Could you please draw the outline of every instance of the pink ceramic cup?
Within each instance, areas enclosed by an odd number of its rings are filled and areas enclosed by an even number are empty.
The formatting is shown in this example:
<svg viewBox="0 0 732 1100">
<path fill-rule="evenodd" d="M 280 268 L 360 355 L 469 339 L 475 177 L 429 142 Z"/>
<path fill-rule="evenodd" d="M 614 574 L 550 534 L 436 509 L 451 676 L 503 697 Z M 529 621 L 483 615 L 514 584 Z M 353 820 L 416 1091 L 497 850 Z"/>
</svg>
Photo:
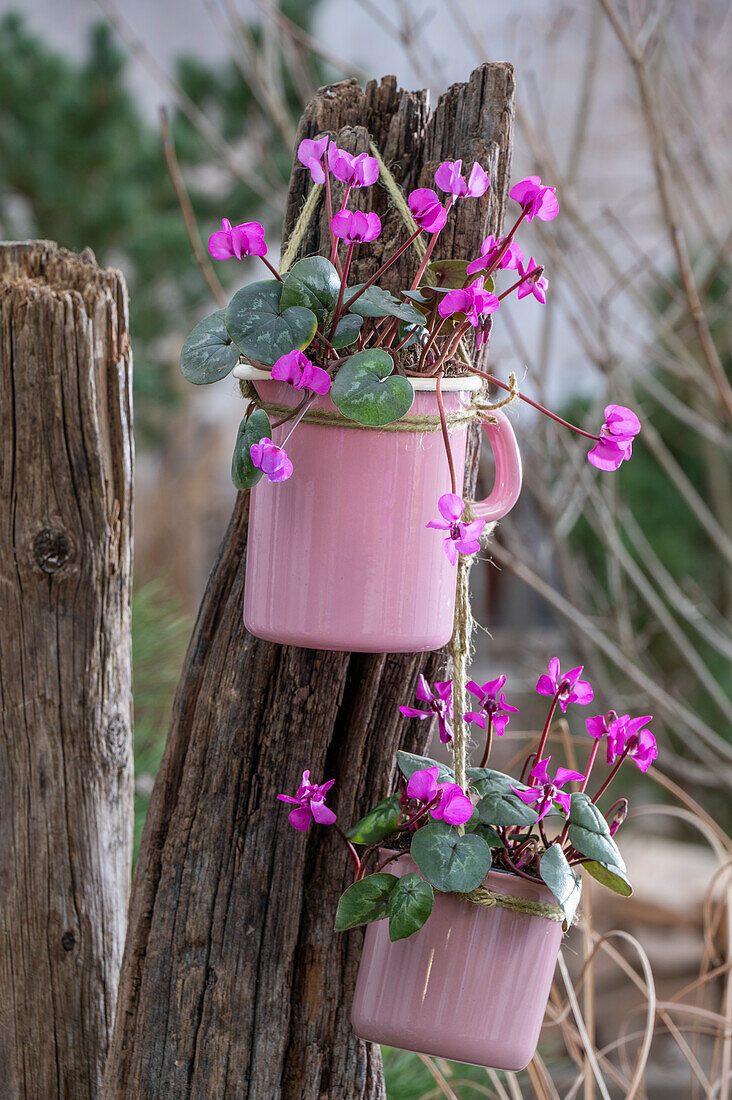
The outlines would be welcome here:
<svg viewBox="0 0 732 1100">
<path fill-rule="evenodd" d="M 423 651 L 441 648 L 451 638 L 455 595 L 455 570 L 444 553 L 442 532 L 425 528 L 428 521 L 438 517 L 437 499 L 450 489 L 449 469 L 440 432 L 409 433 L 302 423 L 286 445 L 295 470 L 288 481 L 272 484 L 263 479 L 252 491 L 247 552 L 244 621 L 251 634 L 280 643 L 316 649 L 375 652 Z M 495 483 L 489 498 L 475 505 L 476 516 L 497 521 L 514 506 L 521 488 L 521 458 L 509 420 L 499 412 L 496 424 L 484 427 L 495 457 Z M 237 367 L 234 375 L 254 381 L 263 402 L 295 406 L 303 394 L 252 367 Z M 443 381 L 444 401 L 447 413 L 466 409 L 481 380 L 473 377 Z M 438 415 L 434 380 L 417 380 L 412 414 Z M 467 427 L 462 425 L 450 434 L 458 484 L 463 484 Z M 329 396 L 317 398 L 312 408 L 334 409 Z M 274 441 L 281 444 L 289 425 L 273 431 Z"/>
<path fill-rule="evenodd" d="M 562 936 L 561 924 L 541 917 L 512 912 L 500 907 L 480 908 L 456 896 L 435 892 L 434 908 L 424 927 L 408 938 L 391 944 L 386 919 L 367 926 L 351 1016 L 354 1030 L 361 1038 L 399 1048 L 514 1072 L 526 1067 L 537 1046 Z M 542 902 L 555 903 L 549 889 L 512 875 L 490 871 L 483 885 L 495 891 Z M 418 870 L 408 855 L 386 869 L 397 876 Z"/>
</svg>

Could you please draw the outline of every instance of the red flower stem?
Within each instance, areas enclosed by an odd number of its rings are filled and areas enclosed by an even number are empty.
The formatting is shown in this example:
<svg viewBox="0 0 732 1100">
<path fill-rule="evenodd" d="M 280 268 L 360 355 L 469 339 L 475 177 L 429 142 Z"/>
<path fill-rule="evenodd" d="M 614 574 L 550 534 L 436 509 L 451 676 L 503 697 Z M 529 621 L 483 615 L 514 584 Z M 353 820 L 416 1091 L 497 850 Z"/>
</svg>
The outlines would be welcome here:
<svg viewBox="0 0 732 1100">
<path fill-rule="evenodd" d="M 516 866 L 513 862 L 509 854 L 507 849 L 503 849 L 502 852 L 503 857 L 509 867 L 514 873 L 523 878 L 533 882 L 543 884 L 543 880 L 535 876 L 528 874 Z"/>
<path fill-rule="evenodd" d="M 414 241 L 421 231 L 419 227 L 395 252 L 363 285 L 344 305 L 344 311 L 349 310 L 353 304 L 402 254 L 410 244 Z"/>
<path fill-rule="evenodd" d="M 486 269 L 484 277 L 489 277 L 496 270 L 511 244 L 520 225 L 526 215 L 523 209 L 514 225 L 500 247 L 491 265 Z"/>
<path fill-rule="evenodd" d="M 595 442 L 599 441 L 599 437 L 581 429 L 560 417 L 525 395 L 519 392 L 519 399 L 563 426 L 578 434 Z M 471 365 L 466 365 L 469 371 L 476 374 L 509 393 L 511 388 L 508 384 L 489 374 Z"/>
<path fill-rule="evenodd" d="M 342 272 L 340 261 L 337 254 L 338 244 L 338 240 L 332 230 L 332 222 L 333 218 L 332 201 L 330 181 L 330 173 L 328 169 L 325 170 L 325 181 L 326 203 L 329 229 L 332 247 L 331 260 L 335 265 L 340 276 Z"/>
<path fill-rule="evenodd" d="M 337 823 L 334 823 L 334 827 L 336 832 L 343 840 L 347 846 L 351 854 L 354 864 L 354 881 L 358 876 L 361 866 L 361 862 L 357 850 L 348 838 L 345 833 Z"/>
<path fill-rule="evenodd" d="M 545 747 L 550 727 L 558 701 L 561 687 L 561 683 L 553 697 L 536 754 L 536 763 L 541 761 L 543 752 Z M 530 780 L 528 785 L 533 788 L 536 784 L 533 778 L 529 776 Z"/>
<path fill-rule="evenodd" d="M 451 342 L 447 345 L 430 374 L 430 376 L 434 376 L 452 356 L 456 350 L 462 337 L 470 327 L 470 321 L 463 321 L 456 331 Z"/>
<path fill-rule="evenodd" d="M 436 378 L 436 396 L 440 420 L 441 431 L 446 451 L 451 481 L 452 493 L 458 496 L 455 467 L 451 448 L 443 400 L 441 390 L 442 371 L 441 368 Z"/>
<path fill-rule="evenodd" d="M 279 273 L 273 266 L 265 256 L 261 256 L 259 257 L 265 265 L 278 281 L 282 282 L 284 281 Z"/>
<path fill-rule="evenodd" d="M 447 323 L 447 319 L 441 319 L 438 325 L 435 324 L 438 316 L 438 296 L 435 295 L 433 304 L 428 323 L 429 337 L 424 346 L 421 353 L 419 363 L 419 371 L 423 368 L 427 356 L 439 334 L 443 326 Z"/>
<path fill-rule="evenodd" d="M 343 301 L 347 278 L 355 245 L 355 241 L 350 241 L 343 269 L 340 288 L 331 326 L 328 336 L 332 339 L 342 312 Z"/>
<path fill-rule="evenodd" d="M 607 789 L 630 752 L 635 746 L 638 740 L 637 734 L 629 743 L 620 757 L 617 761 L 606 780 L 591 799 L 595 804 L 598 800 Z"/>
<path fill-rule="evenodd" d="M 580 788 L 580 793 L 585 792 L 595 761 L 598 752 L 601 738 L 597 738 L 590 753 L 586 769 L 585 777 Z"/>
<path fill-rule="evenodd" d="M 331 234 L 332 246 L 330 259 L 332 264 L 335 261 L 338 247 L 338 239 L 331 229 Z M 327 189 L 327 198 L 329 201 L 328 209 L 329 225 L 332 221 L 333 217 L 330 196 L 330 186 L 329 179 L 330 173 L 326 173 Z M 342 205 L 339 212 L 345 210 L 351 188 L 351 185 L 347 185 L 345 191 Z"/>
<path fill-rule="evenodd" d="M 542 275 L 544 270 L 543 266 L 537 266 L 529 271 L 510 287 L 508 289 L 498 296 L 498 300 L 502 301 L 510 294 L 524 283 L 535 277 L 538 278 Z"/>
<path fill-rule="evenodd" d="M 405 850 L 391 855 L 384 860 L 378 865 L 373 873 L 380 873 L 388 864 L 397 860 L 408 854 L 410 854 Z"/>
<path fill-rule="evenodd" d="M 486 742 L 484 752 L 481 760 L 480 767 L 484 768 L 488 761 L 492 745 L 493 721 L 493 715 L 489 713 L 488 718 L 488 724 L 486 732 Z"/>
<path fill-rule="evenodd" d="M 441 230 L 432 234 L 430 242 L 413 281 L 409 289 L 413 290 L 417 289 L 428 264 L 436 243 L 436 241 L 440 234 Z"/>
</svg>

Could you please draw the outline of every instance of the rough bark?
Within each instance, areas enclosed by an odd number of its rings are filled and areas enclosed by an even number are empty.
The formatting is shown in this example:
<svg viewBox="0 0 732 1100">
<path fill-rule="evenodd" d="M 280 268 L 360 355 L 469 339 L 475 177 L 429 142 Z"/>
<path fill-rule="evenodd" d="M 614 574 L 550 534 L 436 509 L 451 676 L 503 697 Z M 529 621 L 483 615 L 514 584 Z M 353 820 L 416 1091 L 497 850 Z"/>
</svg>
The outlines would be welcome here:
<svg viewBox="0 0 732 1100">
<path fill-rule="evenodd" d="M 423 749 L 427 723 L 403 725 L 396 702 L 410 696 L 420 670 L 432 676 L 444 659 L 439 655 L 351 655 L 280 647 L 247 635 L 241 622 L 248 497 L 240 496 L 202 604 L 181 681 L 165 757 L 152 798 L 135 877 L 115 1033 L 105 1081 L 105 1097 L 279 1100 L 382 1100 L 384 1091 L 379 1049 L 360 1041 L 350 1030 L 349 1015 L 361 935 L 335 936 L 332 928 L 337 899 L 348 880 L 349 861 L 331 829 L 298 834 L 289 828 L 277 792 L 295 790 L 306 766 L 316 778 L 336 777 L 333 804 L 343 822 L 354 821 L 390 786 L 395 748 Z M 500 228 L 511 143 L 514 74 L 508 65 L 480 67 L 467 84 L 451 87 L 429 119 L 425 94 L 400 92 L 393 77 L 368 86 L 365 93 L 352 81 L 322 89 L 303 114 L 297 140 L 328 129 L 352 149 L 366 149 L 370 132 L 404 188 L 426 183 L 439 159 L 459 157 L 490 164 L 498 187 L 490 198 L 459 208 L 454 239 L 446 238 L 444 251 L 475 254 L 487 228 Z M 374 207 L 385 221 L 379 249 L 365 249 L 355 265 L 354 281 L 368 274 L 405 231 L 380 187 L 357 194 L 360 208 Z M 309 175 L 295 162 L 284 228 L 290 230 L 310 186 Z M 318 251 L 328 230 L 323 215 L 311 226 L 302 252 Z M 476 484 L 476 447 L 468 462 L 468 489 Z M 392 276 L 392 286 L 401 284 L 407 261 Z"/>
<path fill-rule="evenodd" d="M 127 293 L 121 273 L 99 270 L 90 252 L 78 256 L 45 241 L 0 245 L 0 800 L 0 1095 L 11 1100 L 85 1100 L 99 1097 L 112 1025 L 124 940 L 132 851 L 133 789 L 129 599 L 131 574 L 132 442 Z"/>
</svg>

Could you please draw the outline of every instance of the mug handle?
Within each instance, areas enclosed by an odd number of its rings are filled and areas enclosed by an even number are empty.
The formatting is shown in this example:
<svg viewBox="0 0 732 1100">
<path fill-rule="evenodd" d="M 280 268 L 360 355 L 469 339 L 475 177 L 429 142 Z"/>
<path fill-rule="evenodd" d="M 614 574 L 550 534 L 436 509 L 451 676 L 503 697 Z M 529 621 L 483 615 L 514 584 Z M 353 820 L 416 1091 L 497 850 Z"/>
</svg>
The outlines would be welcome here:
<svg viewBox="0 0 732 1100">
<path fill-rule="evenodd" d="M 496 423 L 482 421 L 482 425 L 488 437 L 494 455 L 495 467 L 495 478 L 492 491 L 485 500 L 475 502 L 472 507 L 475 517 L 489 521 L 496 521 L 503 517 L 513 508 L 519 497 L 522 485 L 522 463 L 517 441 L 511 424 L 507 416 L 498 409 L 490 415 L 496 418 Z"/>
</svg>

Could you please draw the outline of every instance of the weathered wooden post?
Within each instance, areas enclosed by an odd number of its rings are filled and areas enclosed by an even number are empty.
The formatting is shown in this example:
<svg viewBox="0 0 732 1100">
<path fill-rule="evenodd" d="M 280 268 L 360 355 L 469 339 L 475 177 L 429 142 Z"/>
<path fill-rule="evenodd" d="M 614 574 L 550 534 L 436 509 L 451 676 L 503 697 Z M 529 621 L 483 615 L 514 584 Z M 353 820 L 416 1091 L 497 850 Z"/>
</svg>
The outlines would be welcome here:
<svg viewBox="0 0 732 1100">
<path fill-rule="evenodd" d="M 10 1100 L 92 1100 L 99 1097 L 114 1011 L 124 938 L 132 849 L 132 745 L 129 604 L 131 573 L 132 446 L 127 294 L 121 273 L 99 269 L 91 254 L 74 255 L 45 240 L 0 245 L 0 731 L 0 1094 Z"/>
<path fill-rule="evenodd" d="M 384 1096 L 379 1050 L 357 1039 L 349 1027 L 349 1009 L 358 960 L 358 936 L 340 937 L 332 932 L 336 903 L 348 875 L 343 854 L 325 830 L 304 835 L 287 828 L 277 792 L 295 790 L 304 767 L 337 782 L 333 804 L 344 821 L 355 820 L 387 780 L 397 746 L 423 750 L 425 730 L 420 722 L 405 729 L 396 705 L 421 670 L 432 676 L 443 660 L 440 655 L 349 655 L 282 647 L 247 636 L 241 621 L 248 500 L 245 493 L 238 501 L 202 605 L 178 693 L 172 729 L 150 808 L 134 883 L 114 1037 L 105 1079 L 105 1098 L 228 1100 L 375 1100 Z M 442 244 L 445 255 L 475 255 L 486 232 L 500 230 L 507 191 L 513 114 L 513 73 L 509 65 L 485 65 L 444 95 L 430 118 L 425 93 L 402 93 L 392 77 L 369 85 L 364 93 L 354 81 L 321 89 L 301 120 L 297 141 L 326 130 L 353 151 L 367 150 L 371 136 L 404 190 L 432 184 L 434 169 L 442 159 L 480 159 L 493 181 L 486 199 L 459 210 Z M 380 187 L 359 194 L 359 207 L 377 209 L 384 225 L 378 244 L 388 254 L 404 237 L 403 222 Z M 284 235 L 291 229 L 310 185 L 309 175 L 296 164 L 290 190 Z M 328 229 L 322 208 L 303 243 L 302 254 L 317 252 Z M 380 262 L 379 248 L 369 247 L 367 260 L 354 264 L 353 282 L 366 279 Z M 411 257 L 391 271 L 394 286 L 403 285 Z M 466 486 L 474 490 L 477 463 L 474 446 Z"/>
</svg>

